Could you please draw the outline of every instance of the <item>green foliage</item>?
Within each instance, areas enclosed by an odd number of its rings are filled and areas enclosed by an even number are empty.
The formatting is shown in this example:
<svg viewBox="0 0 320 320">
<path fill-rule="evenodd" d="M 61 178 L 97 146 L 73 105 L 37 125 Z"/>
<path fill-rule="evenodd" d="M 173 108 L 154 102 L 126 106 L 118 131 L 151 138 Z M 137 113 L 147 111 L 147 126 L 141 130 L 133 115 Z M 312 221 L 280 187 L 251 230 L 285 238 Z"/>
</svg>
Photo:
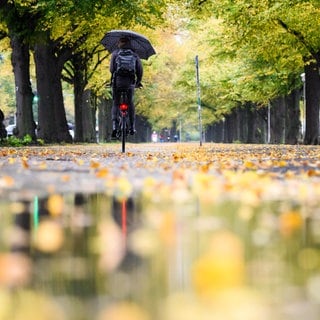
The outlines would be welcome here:
<svg viewBox="0 0 320 320">
<path fill-rule="evenodd" d="M 24 139 L 20 139 L 14 136 L 11 136 L 7 138 L 0 141 L 0 145 L 3 146 L 19 147 L 24 146 L 29 146 L 37 144 L 38 145 L 43 145 L 44 143 L 41 139 L 37 139 L 37 141 L 36 142 L 31 139 L 33 138 L 29 135 L 27 135 L 22 138 Z"/>
<path fill-rule="evenodd" d="M 14 80 L 13 76 L 11 63 L 10 58 L 10 54 L 4 42 L 1 42 L 0 48 L 3 47 L 2 55 L 1 53 L 2 58 L 0 62 L 0 75 L 1 73 L 0 82 L 0 108 L 3 112 L 6 118 L 10 115 L 15 113 L 15 93 Z"/>
<path fill-rule="evenodd" d="M 318 29 L 320 22 L 320 1 L 285 0 L 281 1 L 237 0 L 178 1 L 170 0 L 120 0 L 116 1 L 90 0 L 12 0 L 5 3 L 14 5 L 11 12 L 0 9 L 0 14 L 7 24 L 12 22 L 15 13 L 21 18 L 15 26 L 28 40 L 41 41 L 39 34 L 49 31 L 52 39 L 56 41 L 58 54 L 70 49 L 73 54 L 80 54 L 84 62 L 85 79 L 88 87 L 98 95 L 111 96 L 105 85 L 109 82 L 110 76 L 108 67 L 110 54 L 100 45 L 100 40 L 109 29 L 130 28 L 147 35 L 155 45 L 158 54 L 144 63 L 145 70 L 143 90 L 137 92 L 137 112 L 147 117 L 154 128 L 166 127 L 183 116 L 185 125 L 195 126 L 197 122 L 197 107 L 194 57 L 199 54 L 200 64 L 201 98 L 205 125 L 220 119 L 234 108 L 249 101 L 257 105 L 264 105 L 273 98 L 290 93 L 294 89 L 301 86 L 300 74 L 303 70 L 304 64 L 319 56 L 320 48 L 320 36 Z M 0 106 L 14 108 L 14 87 L 10 78 L 3 76 L 0 82 Z M 27 15 L 36 18 L 30 27 L 25 24 Z M 0 25 L 0 30 L 6 30 L 6 23 Z M 74 72 L 70 66 L 70 75 Z"/>
<path fill-rule="evenodd" d="M 243 0 L 233 1 L 223 0 L 215 1 L 189 1 L 189 12 L 194 18 L 189 24 L 192 41 L 191 47 L 195 48 L 201 59 L 201 88 L 203 105 L 210 107 L 217 118 L 228 112 L 237 105 L 244 104 L 248 101 L 258 104 L 265 104 L 273 98 L 284 95 L 301 86 L 300 75 L 307 60 L 311 58 L 316 58 L 320 48 L 320 36 L 318 30 L 320 15 L 319 9 L 320 5 L 317 1 L 274 1 Z M 189 85 L 192 67 L 190 65 L 188 70 L 181 74 L 180 84 L 184 86 L 190 96 L 193 88 Z"/>
</svg>

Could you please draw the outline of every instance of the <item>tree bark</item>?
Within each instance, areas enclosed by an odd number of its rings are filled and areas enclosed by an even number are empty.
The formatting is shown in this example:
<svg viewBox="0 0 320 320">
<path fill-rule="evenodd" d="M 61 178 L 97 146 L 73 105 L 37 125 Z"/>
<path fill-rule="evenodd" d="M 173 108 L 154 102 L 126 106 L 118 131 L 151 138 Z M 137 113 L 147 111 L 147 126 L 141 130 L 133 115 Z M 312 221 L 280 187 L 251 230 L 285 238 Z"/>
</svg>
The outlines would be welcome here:
<svg viewBox="0 0 320 320">
<path fill-rule="evenodd" d="M 293 90 L 289 95 L 285 97 L 286 104 L 287 106 L 286 111 L 287 109 L 286 120 L 286 132 L 285 143 L 288 144 L 297 144 L 298 142 L 299 135 L 300 131 L 300 97 L 301 95 L 298 90 Z"/>
<path fill-rule="evenodd" d="M 251 107 L 247 107 L 247 126 L 248 130 L 247 135 L 247 139 L 244 141 L 247 143 L 255 143 L 255 136 L 256 118 L 256 114 L 254 110 L 253 111 Z"/>
<path fill-rule="evenodd" d="M 286 110 L 286 106 L 284 97 L 278 97 L 271 102 L 271 141 L 269 141 L 273 144 L 277 144 L 284 143 L 285 141 L 285 128 Z"/>
<path fill-rule="evenodd" d="M 83 142 L 87 142 L 89 143 L 96 142 L 96 118 L 95 116 L 96 110 L 95 106 L 91 103 L 91 90 L 86 89 L 83 93 L 82 102 L 82 107 L 83 111 L 82 114 L 83 136 Z"/>
<path fill-rule="evenodd" d="M 98 105 L 98 136 L 99 142 L 104 142 L 108 141 L 109 136 L 111 136 L 112 129 L 111 122 L 111 114 L 112 100 L 110 99 L 106 99 L 101 97 L 99 100 L 100 101 Z"/>
<path fill-rule="evenodd" d="M 243 143 L 244 142 L 248 139 L 245 138 L 247 137 L 248 127 L 247 122 L 248 124 L 248 118 L 247 114 L 248 112 L 245 107 L 240 107 L 238 108 L 239 122 L 239 135 L 238 140 Z"/>
<path fill-rule="evenodd" d="M 233 134 L 234 120 L 232 114 L 229 114 L 225 116 L 224 129 L 225 127 L 224 132 L 225 132 L 224 137 L 224 142 L 227 143 L 232 143 L 233 141 Z"/>
<path fill-rule="evenodd" d="M 319 68 L 316 63 L 311 63 L 306 65 L 305 66 L 305 84 L 306 88 L 305 92 L 306 96 L 306 130 L 304 140 L 304 144 L 310 145 L 314 145 L 319 144 L 319 114 L 320 92 L 320 83 Z"/>
<path fill-rule="evenodd" d="M 220 143 L 224 141 L 224 120 L 221 120 L 213 124 L 213 137 L 212 141 L 218 143 Z"/>
<path fill-rule="evenodd" d="M 61 79 L 61 75 L 63 62 L 59 60 L 59 55 L 56 56 L 52 41 L 48 40 L 47 44 L 36 44 L 34 54 L 36 68 L 37 90 L 39 98 L 38 105 L 38 137 L 42 139 L 46 142 L 72 142 L 72 138 L 69 132 L 66 117 L 63 98 Z"/>
<path fill-rule="evenodd" d="M 83 114 L 83 110 L 82 106 L 84 90 L 85 86 L 84 77 L 85 77 L 84 73 L 84 67 L 82 63 L 82 58 L 77 54 L 72 57 L 73 73 L 74 101 L 75 126 L 75 133 L 74 142 L 82 142 L 84 141 Z"/>
<path fill-rule="evenodd" d="M 19 138 L 22 138 L 27 135 L 31 136 L 33 140 L 36 140 L 35 130 L 36 126 L 34 120 L 32 105 L 33 107 L 33 97 L 34 97 L 30 80 L 30 59 L 29 46 L 22 41 L 18 36 L 12 35 L 10 39 L 12 51 L 12 55 L 11 60 L 13 68 L 15 82 L 16 94 L 16 133 Z"/>
<path fill-rule="evenodd" d="M 96 111 L 96 107 L 95 103 L 91 103 L 92 101 L 92 94 L 89 90 L 85 90 L 88 83 L 88 77 L 89 77 L 85 58 L 83 58 L 83 54 L 79 53 L 72 56 L 73 73 L 74 71 L 73 77 L 74 93 L 75 101 L 74 99 L 75 109 L 75 142 L 97 142 L 96 131 L 96 117 L 95 113 Z"/>
</svg>

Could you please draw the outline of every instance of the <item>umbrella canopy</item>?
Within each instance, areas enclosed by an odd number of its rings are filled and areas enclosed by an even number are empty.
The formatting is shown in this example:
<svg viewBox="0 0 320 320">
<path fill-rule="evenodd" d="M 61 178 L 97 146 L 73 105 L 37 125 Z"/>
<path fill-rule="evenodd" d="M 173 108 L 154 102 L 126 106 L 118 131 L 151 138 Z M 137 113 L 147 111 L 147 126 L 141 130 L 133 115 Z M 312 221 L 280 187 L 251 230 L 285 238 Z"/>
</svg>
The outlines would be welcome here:
<svg viewBox="0 0 320 320">
<path fill-rule="evenodd" d="M 129 30 L 112 30 L 107 32 L 101 41 L 101 44 L 111 53 L 116 49 L 118 49 L 118 43 L 119 39 L 125 37 L 129 38 L 131 46 L 131 49 L 135 51 L 138 56 L 142 59 L 147 59 L 156 53 L 149 40 L 144 36 L 136 32 Z"/>
</svg>

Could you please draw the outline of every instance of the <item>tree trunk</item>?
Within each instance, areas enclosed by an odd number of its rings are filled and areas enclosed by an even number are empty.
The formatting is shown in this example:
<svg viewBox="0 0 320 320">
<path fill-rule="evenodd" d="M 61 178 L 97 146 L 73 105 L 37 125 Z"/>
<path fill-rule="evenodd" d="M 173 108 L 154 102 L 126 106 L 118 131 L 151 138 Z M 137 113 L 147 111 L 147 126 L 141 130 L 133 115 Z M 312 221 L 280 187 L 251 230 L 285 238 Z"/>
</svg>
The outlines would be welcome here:
<svg viewBox="0 0 320 320">
<path fill-rule="evenodd" d="M 89 143 L 96 142 L 96 119 L 95 114 L 96 110 L 92 103 L 91 102 L 91 90 L 85 90 L 83 93 L 82 104 L 82 108 L 83 112 L 82 113 L 83 135 L 83 142 L 87 142 Z"/>
<path fill-rule="evenodd" d="M 72 138 L 69 132 L 67 124 L 66 115 L 64 107 L 63 95 L 61 81 L 61 73 L 62 69 L 61 64 L 55 54 L 53 45 L 51 41 L 46 44 L 36 44 L 34 55 L 36 68 L 37 88 L 39 99 L 39 105 L 38 118 L 39 122 L 38 127 L 38 137 L 42 139 L 46 142 L 72 142 Z"/>
<path fill-rule="evenodd" d="M 300 99 L 301 94 L 300 94 L 299 90 L 293 90 L 289 95 L 285 97 L 287 107 L 286 122 L 286 132 L 285 143 L 288 144 L 297 144 L 298 142 L 299 135 L 300 131 Z"/>
<path fill-rule="evenodd" d="M 17 137 L 22 138 L 27 134 L 31 136 L 33 140 L 36 140 L 35 130 L 36 126 L 34 120 L 33 112 L 32 108 L 33 104 L 33 94 L 31 85 L 30 80 L 30 61 L 29 46 L 22 41 L 18 36 L 11 36 L 12 59 L 11 57 L 15 81 L 16 95 L 16 119 Z"/>
<path fill-rule="evenodd" d="M 72 59 L 73 68 L 74 72 L 73 76 L 74 96 L 74 103 L 75 125 L 75 131 L 74 142 L 84 142 L 84 138 L 83 117 L 84 119 L 82 105 L 85 85 L 84 80 L 84 70 L 81 57 L 78 55 L 74 55 Z"/>
<path fill-rule="evenodd" d="M 205 130 L 206 138 L 207 142 L 213 142 L 214 140 L 214 125 L 216 124 L 209 124 L 211 125 L 207 125 Z"/>
<path fill-rule="evenodd" d="M 112 130 L 111 121 L 111 113 L 112 101 L 111 99 L 107 99 L 100 97 L 98 107 L 98 136 L 99 142 L 106 142 L 111 134 Z"/>
<path fill-rule="evenodd" d="M 256 116 L 255 109 L 254 111 L 250 105 L 248 108 L 247 106 L 247 127 L 248 129 L 246 143 L 255 143 L 255 134 L 256 120 Z"/>
<path fill-rule="evenodd" d="M 305 92 L 306 96 L 306 130 L 305 134 L 304 143 L 310 145 L 315 145 L 319 143 L 319 114 L 320 92 L 320 82 L 319 69 L 316 63 L 311 63 L 306 65 L 305 66 L 305 84 L 306 88 Z"/>
<path fill-rule="evenodd" d="M 285 130 L 286 110 L 286 106 L 284 97 L 280 97 L 275 99 L 271 102 L 271 141 L 269 141 L 273 144 L 285 143 Z"/>
<path fill-rule="evenodd" d="M 234 128 L 233 118 L 231 114 L 230 114 L 225 117 L 224 128 L 225 128 L 224 131 L 225 132 L 224 137 L 224 142 L 227 143 L 232 143 L 233 141 L 233 126 Z"/>
<path fill-rule="evenodd" d="M 264 123 L 263 114 L 260 109 L 260 112 L 257 105 L 252 105 L 247 108 L 247 138 L 245 142 L 248 143 L 264 143 L 265 141 L 264 136 L 265 128 Z"/>
<path fill-rule="evenodd" d="M 268 120 L 268 107 L 266 106 L 262 107 L 259 107 L 255 109 L 255 112 L 257 116 L 257 121 L 256 136 L 260 137 L 259 138 L 258 143 L 267 143 L 268 137 L 268 124 L 267 126 Z"/>
<path fill-rule="evenodd" d="M 238 140 L 242 143 L 246 142 L 247 133 L 248 125 L 247 126 L 248 120 L 248 115 L 247 117 L 248 112 L 246 108 L 242 107 L 240 107 L 238 108 L 239 120 L 239 136 Z"/>
<path fill-rule="evenodd" d="M 234 125 L 233 126 L 233 131 L 232 135 L 233 139 L 232 140 L 233 142 L 238 141 L 240 141 L 240 119 L 241 117 L 240 112 L 240 108 L 238 107 L 233 110 L 232 115 Z"/>
<path fill-rule="evenodd" d="M 75 119 L 75 142 L 97 142 L 96 129 L 96 117 L 95 113 L 96 111 L 96 107 L 95 103 L 92 103 L 92 94 L 89 90 L 85 90 L 88 83 L 88 74 L 86 62 L 82 54 L 76 54 L 72 56 L 73 71 L 74 69 L 73 80 L 74 89 Z"/>
<path fill-rule="evenodd" d="M 224 141 L 224 120 L 220 120 L 220 121 L 213 124 L 213 137 L 212 141 L 218 143 L 220 143 Z"/>
</svg>

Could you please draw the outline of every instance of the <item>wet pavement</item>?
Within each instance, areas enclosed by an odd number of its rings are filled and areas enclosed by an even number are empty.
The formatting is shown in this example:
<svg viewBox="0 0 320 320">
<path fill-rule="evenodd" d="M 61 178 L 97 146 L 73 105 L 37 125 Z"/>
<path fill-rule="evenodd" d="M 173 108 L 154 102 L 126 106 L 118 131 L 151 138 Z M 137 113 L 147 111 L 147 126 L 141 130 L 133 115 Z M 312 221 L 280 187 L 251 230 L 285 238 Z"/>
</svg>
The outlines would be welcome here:
<svg viewBox="0 0 320 320">
<path fill-rule="evenodd" d="M 274 173 L 274 177 L 282 179 L 288 176 L 297 176 L 305 174 L 317 176 L 320 165 L 320 159 L 318 147 L 299 146 L 235 145 L 206 144 L 202 148 L 196 143 L 189 144 L 171 143 L 157 143 L 153 144 L 128 144 L 126 153 L 121 153 L 120 144 L 83 145 L 13 148 L 0 148 L 0 197 L 15 196 L 20 195 L 24 197 L 55 192 L 102 192 L 106 190 L 109 182 L 120 177 L 125 177 L 137 192 L 140 189 L 145 179 L 151 178 L 171 184 L 175 171 L 182 170 L 190 177 L 207 167 L 207 171 L 214 176 L 219 176 L 223 170 L 230 170 L 235 172 L 254 171 L 270 174 Z"/>
<path fill-rule="evenodd" d="M 320 312 L 320 210 L 320 156 L 318 147 L 296 146 L 237 145 L 204 144 L 157 143 L 153 144 L 128 144 L 126 153 L 122 154 L 120 144 L 80 145 L 0 149 L 0 286 L 0 320 L 178 320 L 183 319 L 216 320 L 296 320 L 304 317 L 310 320 L 318 320 Z"/>
</svg>

